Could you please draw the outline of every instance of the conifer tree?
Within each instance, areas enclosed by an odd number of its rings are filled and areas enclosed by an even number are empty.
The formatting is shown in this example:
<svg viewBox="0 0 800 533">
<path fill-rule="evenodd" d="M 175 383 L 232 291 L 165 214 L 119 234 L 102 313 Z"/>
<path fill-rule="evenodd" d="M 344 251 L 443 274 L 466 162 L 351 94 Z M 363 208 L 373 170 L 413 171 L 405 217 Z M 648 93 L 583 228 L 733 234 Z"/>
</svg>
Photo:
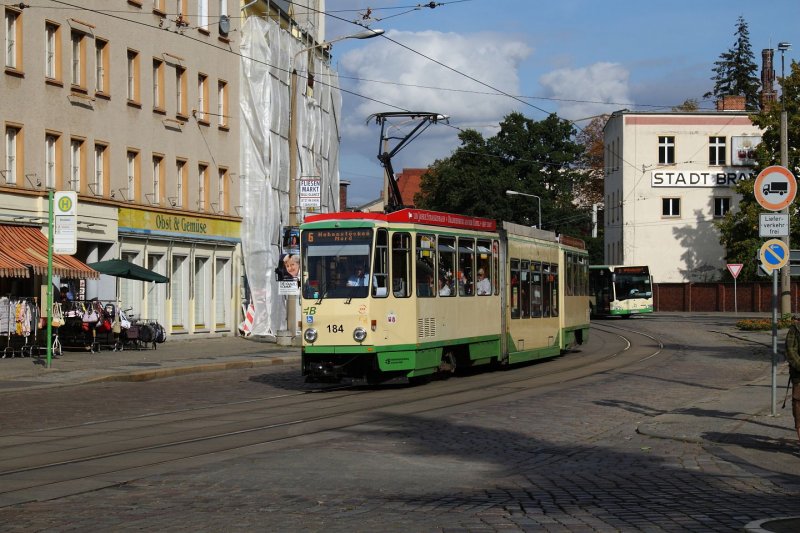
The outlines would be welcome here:
<svg viewBox="0 0 800 533">
<path fill-rule="evenodd" d="M 757 111 L 760 105 L 759 100 L 760 83 L 757 74 L 758 68 L 751 48 L 748 25 L 741 15 L 737 21 L 735 34 L 736 40 L 732 48 L 720 55 L 720 59 L 714 63 L 714 76 L 710 79 L 715 82 L 713 90 L 703 95 L 705 99 L 711 97 L 718 99 L 726 95 L 732 95 L 745 96 L 746 110 Z"/>
</svg>

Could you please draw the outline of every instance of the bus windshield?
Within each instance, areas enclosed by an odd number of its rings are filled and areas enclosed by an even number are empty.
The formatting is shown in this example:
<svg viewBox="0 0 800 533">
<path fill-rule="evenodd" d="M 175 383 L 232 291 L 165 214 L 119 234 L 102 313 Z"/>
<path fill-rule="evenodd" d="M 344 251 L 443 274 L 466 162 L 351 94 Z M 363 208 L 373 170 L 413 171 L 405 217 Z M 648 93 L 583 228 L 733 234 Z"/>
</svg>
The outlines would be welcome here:
<svg viewBox="0 0 800 533">
<path fill-rule="evenodd" d="M 651 279 L 647 268 L 643 268 L 631 269 L 619 268 L 614 271 L 615 295 L 617 300 L 652 298 L 652 294 Z"/>
<path fill-rule="evenodd" d="M 303 265 L 302 296 L 308 299 L 339 298 L 365 298 L 369 295 L 370 263 L 373 230 L 363 228 L 340 228 L 336 229 L 304 230 L 301 236 L 301 256 Z"/>
</svg>

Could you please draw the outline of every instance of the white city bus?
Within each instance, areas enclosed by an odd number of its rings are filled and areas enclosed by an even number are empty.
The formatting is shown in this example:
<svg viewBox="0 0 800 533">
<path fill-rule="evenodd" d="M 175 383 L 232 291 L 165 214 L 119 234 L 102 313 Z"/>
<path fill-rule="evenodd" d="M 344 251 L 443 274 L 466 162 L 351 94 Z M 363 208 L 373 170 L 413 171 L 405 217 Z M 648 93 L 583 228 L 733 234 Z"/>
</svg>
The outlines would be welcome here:
<svg viewBox="0 0 800 533">
<path fill-rule="evenodd" d="M 654 309 L 653 301 L 652 280 L 648 266 L 631 266 L 591 265 L 589 269 L 590 305 L 592 316 L 598 317 L 607 316 L 616 316 L 629 317 L 635 314 L 653 313 Z"/>
</svg>

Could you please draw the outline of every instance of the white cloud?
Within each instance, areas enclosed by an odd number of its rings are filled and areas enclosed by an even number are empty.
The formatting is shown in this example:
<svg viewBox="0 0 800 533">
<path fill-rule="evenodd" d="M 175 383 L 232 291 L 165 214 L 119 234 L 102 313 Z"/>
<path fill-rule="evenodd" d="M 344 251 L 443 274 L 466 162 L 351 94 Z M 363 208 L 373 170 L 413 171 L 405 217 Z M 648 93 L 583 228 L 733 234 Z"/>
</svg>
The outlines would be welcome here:
<svg viewBox="0 0 800 533">
<path fill-rule="evenodd" d="M 364 143 L 367 154 L 374 158 L 377 153 L 379 126 L 364 123 L 372 113 L 407 110 L 432 112 L 450 116 L 450 124 L 478 129 L 496 124 L 518 104 L 506 96 L 492 94 L 492 89 L 469 79 L 465 74 L 509 94 L 519 95 L 519 65 L 532 51 L 523 41 L 495 33 L 457 34 L 434 31 L 409 32 L 390 31 L 385 35 L 409 48 L 381 38 L 372 39 L 359 48 L 345 54 L 338 63 L 342 87 L 378 101 L 345 95 L 345 115 L 343 119 L 343 143 Z M 457 130 L 439 125 L 431 127 L 403 153 L 401 161 L 404 166 L 427 166 L 435 158 L 448 156 L 457 146 Z M 347 77 L 360 78 L 353 85 Z M 486 134 L 493 135 L 497 129 L 489 129 Z M 414 124 L 402 128 L 408 131 Z M 396 171 L 403 168 L 395 164 Z"/>
<path fill-rule="evenodd" d="M 541 76 L 539 81 L 550 97 L 559 99 L 559 116 L 574 120 L 614 111 L 624 107 L 624 103 L 631 101 L 629 90 L 629 71 L 618 63 L 599 62 L 587 67 L 559 69 Z"/>
</svg>

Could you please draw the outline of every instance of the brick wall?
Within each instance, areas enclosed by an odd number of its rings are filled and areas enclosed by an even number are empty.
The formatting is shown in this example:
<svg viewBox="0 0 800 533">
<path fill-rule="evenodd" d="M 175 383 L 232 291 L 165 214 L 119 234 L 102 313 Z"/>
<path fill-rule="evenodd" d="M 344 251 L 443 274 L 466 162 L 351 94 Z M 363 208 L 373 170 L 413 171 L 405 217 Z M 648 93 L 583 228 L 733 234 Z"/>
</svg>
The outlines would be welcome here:
<svg viewBox="0 0 800 533">
<path fill-rule="evenodd" d="M 653 290 L 655 311 L 694 312 L 772 312 L 772 281 L 766 282 L 745 282 L 736 284 L 735 289 L 733 283 L 693 283 L 689 284 L 673 283 L 654 284 Z M 792 312 L 797 312 L 800 307 L 800 284 L 793 282 L 791 286 Z"/>
</svg>

